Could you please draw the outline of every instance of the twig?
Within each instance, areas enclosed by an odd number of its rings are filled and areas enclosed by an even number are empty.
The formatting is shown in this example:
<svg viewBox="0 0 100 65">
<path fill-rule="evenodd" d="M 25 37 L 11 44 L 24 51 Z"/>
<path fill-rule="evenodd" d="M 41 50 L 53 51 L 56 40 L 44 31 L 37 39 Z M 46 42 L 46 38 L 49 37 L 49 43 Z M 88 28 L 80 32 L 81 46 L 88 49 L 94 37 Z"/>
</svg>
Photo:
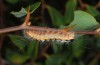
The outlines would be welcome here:
<svg viewBox="0 0 100 65">
<path fill-rule="evenodd" d="M 32 26 L 14 26 L 16 27 L 12 27 L 1 29 L 0 30 L 0 35 L 2 33 L 6 33 L 16 31 L 21 30 L 30 29 L 37 30 L 35 29 L 43 30 L 47 30 L 45 29 L 51 30 L 55 30 L 59 31 L 60 29 L 49 28 L 45 27 Z M 95 34 L 99 34 L 99 32 L 91 31 L 72 31 L 76 33 L 74 34 L 89 34 L 94 35 Z"/>
<path fill-rule="evenodd" d="M 89 34 L 91 35 L 100 34 L 94 31 L 75 31 L 76 34 Z"/>
<path fill-rule="evenodd" d="M 100 53 L 99 53 L 97 54 L 96 54 L 92 61 L 87 65 L 95 65 L 97 60 L 100 58 Z"/>
<path fill-rule="evenodd" d="M 41 17 L 42 22 L 45 22 L 44 15 L 45 8 L 45 4 L 44 0 L 41 0 L 41 15 L 42 19 Z"/>
<path fill-rule="evenodd" d="M 16 31 L 21 30 L 23 29 L 19 26 L 14 26 L 16 27 L 12 27 L 1 29 L 0 28 L 0 33 L 6 33 Z"/>
<path fill-rule="evenodd" d="M 78 0 L 78 2 L 82 10 L 83 9 L 84 10 L 86 8 L 87 4 L 83 3 L 82 0 Z"/>
<path fill-rule="evenodd" d="M 98 1 L 98 2 L 95 6 L 95 8 L 100 8 L 100 1 Z"/>
</svg>

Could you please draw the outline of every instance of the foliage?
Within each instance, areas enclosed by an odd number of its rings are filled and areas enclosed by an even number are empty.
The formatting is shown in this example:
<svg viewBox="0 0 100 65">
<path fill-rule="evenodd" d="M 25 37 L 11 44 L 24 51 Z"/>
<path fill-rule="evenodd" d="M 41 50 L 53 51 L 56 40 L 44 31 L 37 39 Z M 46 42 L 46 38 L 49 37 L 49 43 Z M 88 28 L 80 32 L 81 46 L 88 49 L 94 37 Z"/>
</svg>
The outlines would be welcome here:
<svg viewBox="0 0 100 65">
<path fill-rule="evenodd" d="M 63 43 L 58 44 L 57 42 L 46 42 L 43 43 L 47 44 L 42 47 L 41 46 L 42 42 L 34 41 L 36 40 L 31 41 L 27 39 L 22 36 L 20 36 L 17 34 L 12 34 L 8 35 L 10 39 L 10 42 L 13 43 L 11 47 L 7 46 L 9 47 L 5 48 L 5 52 L 6 54 L 4 56 L 7 61 L 10 62 L 11 65 L 13 64 L 24 65 L 28 63 L 33 63 L 33 65 L 91 65 L 99 65 L 100 51 L 100 37 L 99 37 L 95 35 L 76 35 L 76 36 L 73 42 L 68 43 L 64 45 L 61 44 Z M 96 9 L 89 5 L 88 4 L 85 11 L 79 10 L 77 10 L 77 4 L 78 4 L 77 0 L 68 0 L 64 5 L 66 9 L 64 10 L 64 14 L 59 11 L 54 7 L 50 5 L 45 4 L 45 9 L 47 9 L 48 14 L 45 18 L 46 18 L 50 17 L 48 15 L 50 15 L 51 21 L 52 22 L 48 22 L 48 21 L 45 23 L 45 21 L 38 24 L 40 25 L 48 23 L 51 23 L 51 27 L 61 28 L 65 28 L 76 24 L 76 26 L 70 31 L 92 31 L 96 29 L 98 27 L 100 19 L 99 21 L 98 17 L 100 17 L 100 12 Z M 17 12 L 11 12 L 11 14 L 15 16 L 17 18 L 21 18 L 26 15 L 28 4 L 25 8 L 21 8 L 21 10 Z M 36 14 L 40 16 L 37 11 L 34 11 L 40 6 L 40 2 L 36 2 L 36 3 L 30 5 L 31 13 L 34 17 L 34 14 Z M 14 0 L 12 3 L 11 0 L 6 0 L 7 2 L 15 4 L 19 0 Z M 33 24 L 35 20 L 36 25 L 39 25 L 36 23 L 38 23 L 35 18 L 31 16 L 31 18 Z M 47 45 L 49 48 L 46 49 Z M 49 43 L 52 44 L 49 46 Z M 7 43 L 9 43 L 8 41 Z"/>
</svg>

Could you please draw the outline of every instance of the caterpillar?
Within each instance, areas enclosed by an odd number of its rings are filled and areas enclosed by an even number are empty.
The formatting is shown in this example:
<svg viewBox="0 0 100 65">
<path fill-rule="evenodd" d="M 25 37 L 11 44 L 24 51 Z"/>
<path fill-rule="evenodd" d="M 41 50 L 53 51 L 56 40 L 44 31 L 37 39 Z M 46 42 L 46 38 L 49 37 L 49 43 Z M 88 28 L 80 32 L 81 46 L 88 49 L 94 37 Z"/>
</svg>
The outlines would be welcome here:
<svg viewBox="0 0 100 65">
<path fill-rule="evenodd" d="M 33 40 L 34 38 L 34 40 L 43 41 L 52 40 L 50 41 L 54 40 L 64 42 L 66 42 L 70 40 L 73 40 L 75 36 L 74 32 L 68 31 L 73 27 L 75 26 L 71 26 L 71 27 L 64 29 L 56 29 L 52 28 L 40 27 L 36 27 L 33 29 L 25 29 L 24 31 L 24 35 L 25 37 Z M 31 23 L 29 22 L 30 14 L 29 10 L 28 9 L 27 15 L 25 21 L 22 25 L 23 26 L 30 26 Z"/>
<path fill-rule="evenodd" d="M 66 42 L 70 40 L 73 40 L 75 35 L 74 32 L 69 31 L 71 32 L 67 32 L 60 30 L 50 29 L 52 28 L 48 29 L 50 28 L 44 29 L 42 29 L 42 30 L 38 28 L 39 29 L 28 29 L 24 30 L 24 34 L 26 38 L 33 39 L 40 41 L 53 40 L 61 41 L 62 42 Z"/>
</svg>

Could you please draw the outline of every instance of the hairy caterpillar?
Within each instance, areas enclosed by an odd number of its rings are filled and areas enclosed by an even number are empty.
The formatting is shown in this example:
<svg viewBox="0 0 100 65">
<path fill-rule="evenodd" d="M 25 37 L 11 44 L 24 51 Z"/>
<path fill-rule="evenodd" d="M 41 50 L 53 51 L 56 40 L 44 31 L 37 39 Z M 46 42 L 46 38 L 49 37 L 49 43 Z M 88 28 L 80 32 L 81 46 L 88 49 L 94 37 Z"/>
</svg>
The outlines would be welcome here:
<svg viewBox="0 0 100 65">
<path fill-rule="evenodd" d="M 25 37 L 32 39 L 33 39 L 41 41 L 51 40 L 55 40 L 63 42 L 66 42 L 70 40 L 74 39 L 74 32 L 67 32 L 60 30 L 50 29 L 52 28 L 48 29 L 50 28 L 40 30 L 39 28 L 37 29 L 32 29 L 24 30 L 24 33 Z"/>
<path fill-rule="evenodd" d="M 70 31 L 69 33 L 69 31 L 73 26 L 70 27 L 65 29 L 57 29 L 51 28 L 41 27 L 37 27 L 33 26 L 36 28 L 32 29 L 25 29 L 24 32 L 25 37 L 30 39 L 34 39 L 40 41 L 53 40 L 61 41 L 62 42 L 66 42 L 75 38 L 74 37 L 75 35 L 73 34 L 75 33 Z M 25 20 L 25 22 L 21 25 L 24 26 L 28 26 L 32 23 L 29 22 L 30 14 L 29 9 Z"/>
</svg>

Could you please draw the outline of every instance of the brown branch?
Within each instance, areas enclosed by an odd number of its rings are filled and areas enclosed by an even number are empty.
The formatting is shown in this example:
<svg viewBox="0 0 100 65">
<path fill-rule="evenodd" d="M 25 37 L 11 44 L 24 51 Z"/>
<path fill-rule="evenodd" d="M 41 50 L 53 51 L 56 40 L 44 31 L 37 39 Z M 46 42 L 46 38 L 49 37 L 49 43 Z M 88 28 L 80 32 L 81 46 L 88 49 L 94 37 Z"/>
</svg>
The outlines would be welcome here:
<svg viewBox="0 0 100 65">
<path fill-rule="evenodd" d="M 91 62 L 87 65 L 95 65 L 96 61 L 96 60 L 100 58 L 100 53 L 98 53 L 99 54 L 96 54 L 92 61 L 89 61 Z"/>
<path fill-rule="evenodd" d="M 94 31 L 75 31 L 76 34 L 89 34 L 91 35 L 100 34 Z"/>
<path fill-rule="evenodd" d="M 44 16 L 45 6 L 45 1 L 43 0 L 41 0 L 41 18 L 42 22 L 45 22 Z"/>
<path fill-rule="evenodd" d="M 15 31 L 22 30 L 22 27 L 20 26 L 14 26 L 16 27 L 12 27 L 0 29 L 0 35 L 2 33 L 6 33 Z"/>
<path fill-rule="evenodd" d="M 57 30 L 58 31 L 62 29 L 57 29 L 44 27 L 32 26 L 24 26 L 20 25 L 22 26 L 9 27 L 9 28 L 0 29 L 0 35 L 2 33 L 6 33 L 16 31 L 20 30 L 31 29 L 36 30 L 34 29 L 44 30 L 48 29 L 49 30 Z M 74 31 L 76 35 L 77 34 L 89 34 L 93 35 L 96 34 L 100 34 L 99 32 L 93 31 Z"/>
<path fill-rule="evenodd" d="M 86 8 L 87 4 L 85 2 L 84 4 L 82 0 L 78 0 L 78 2 L 82 10 L 84 10 Z"/>
<path fill-rule="evenodd" d="M 96 6 L 95 4 L 95 8 L 100 8 L 100 2 L 99 0 Z"/>
</svg>

